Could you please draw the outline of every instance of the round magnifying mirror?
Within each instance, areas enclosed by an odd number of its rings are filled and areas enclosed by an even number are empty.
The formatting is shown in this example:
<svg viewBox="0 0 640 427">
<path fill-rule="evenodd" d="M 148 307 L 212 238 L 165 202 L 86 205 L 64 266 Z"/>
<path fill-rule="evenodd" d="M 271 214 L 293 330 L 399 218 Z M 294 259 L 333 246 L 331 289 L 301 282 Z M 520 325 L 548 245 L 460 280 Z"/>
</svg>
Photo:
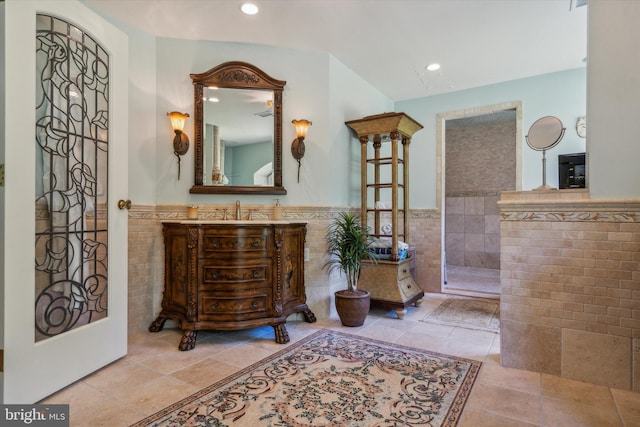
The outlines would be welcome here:
<svg viewBox="0 0 640 427">
<path fill-rule="evenodd" d="M 552 148 L 558 144 L 564 135 L 565 129 L 562 125 L 562 123 L 557 117 L 551 116 L 545 116 L 535 121 L 530 128 L 528 135 L 525 136 L 528 146 L 534 150 L 543 152 L 542 163 L 542 168 L 543 184 L 536 190 L 543 190 L 554 189 L 546 184 L 546 150 Z"/>
<path fill-rule="evenodd" d="M 535 121 L 530 128 L 527 136 L 526 137 L 527 144 L 533 149 L 539 151 L 550 149 L 559 143 L 564 134 L 565 128 L 563 128 L 562 122 L 557 117 L 549 116 L 545 116 Z"/>
</svg>

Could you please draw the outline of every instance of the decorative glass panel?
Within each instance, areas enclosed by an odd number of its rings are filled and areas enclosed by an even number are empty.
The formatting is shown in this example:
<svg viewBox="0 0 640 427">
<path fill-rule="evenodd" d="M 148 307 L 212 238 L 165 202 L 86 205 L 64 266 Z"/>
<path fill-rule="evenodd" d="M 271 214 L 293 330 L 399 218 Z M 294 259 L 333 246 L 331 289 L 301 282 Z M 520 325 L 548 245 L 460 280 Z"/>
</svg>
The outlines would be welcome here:
<svg viewBox="0 0 640 427">
<path fill-rule="evenodd" d="M 37 14 L 36 41 L 36 160 L 35 309 L 36 342 L 107 317 L 107 245 L 108 239 L 106 206 L 107 194 L 109 54 L 84 31 L 58 18 Z"/>
</svg>

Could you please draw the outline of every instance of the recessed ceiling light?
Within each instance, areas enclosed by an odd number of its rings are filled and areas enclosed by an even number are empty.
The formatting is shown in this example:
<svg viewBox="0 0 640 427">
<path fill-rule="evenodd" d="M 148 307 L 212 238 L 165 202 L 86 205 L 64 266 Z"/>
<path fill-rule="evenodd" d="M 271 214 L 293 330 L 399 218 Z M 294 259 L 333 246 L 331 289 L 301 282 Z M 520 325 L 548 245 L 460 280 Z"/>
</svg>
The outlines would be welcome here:
<svg viewBox="0 0 640 427">
<path fill-rule="evenodd" d="M 257 14 L 259 10 L 257 6 L 255 4 L 251 3 L 243 3 L 241 7 L 241 11 L 246 14 L 249 15 L 253 15 Z"/>
<path fill-rule="evenodd" d="M 435 71 L 441 68 L 440 64 L 436 63 L 433 63 L 428 65 L 424 68 L 429 71 Z"/>
</svg>

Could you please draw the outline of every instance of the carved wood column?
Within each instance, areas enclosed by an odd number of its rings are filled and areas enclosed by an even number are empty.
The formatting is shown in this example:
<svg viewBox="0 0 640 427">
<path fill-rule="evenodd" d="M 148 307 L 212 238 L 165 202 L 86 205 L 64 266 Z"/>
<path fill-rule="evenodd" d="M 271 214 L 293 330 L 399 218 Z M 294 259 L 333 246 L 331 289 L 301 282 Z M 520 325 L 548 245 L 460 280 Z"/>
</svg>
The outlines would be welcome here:
<svg viewBox="0 0 640 427">
<path fill-rule="evenodd" d="M 366 229 L 367 223 L 367 172 L 366 167 L 362 167 L 361 170 L 361 218 L 362 224 Z M 367 145 L 369 140 L 367 136 L 362 136 L 359 138 L 361 145 L 361 159 L 367 159 Z"/>
<path fill-rule="evenodd" d="M 411 142 L 411 138 L 403 137 L 402 141 L 403 149 L 403 200 L 405 208 L 403 218 L 404 238 L 404 242 L 410 245 L 410 231 L 409 226 L 410 222 L 409 201 L 409 146 Z"/>
<path fill-rule="evenodd" d="M 374 136 L 374 141 L 373 145 L 374 149 L 374 185 L 374 222 L 373 233 L 380 233 L 380 212 L 375 204 L 380 200 L 380 166 L 380 154 L 381 142 L 382 138 L 379 134 Z"/>
<path fill-rule="evenodd" d="M 396 131 L 390 133 L 392 157 L 391 164 L 392 211 L 391 226 L 392 224 L 392 250 L 390 259 L 396 261 L 399 259 L 398 248 L 398 236 L 399 232 L 398 223 L 398 195 L 396 190 L 398 186 L 398 140 L 400 137 L 400 133 Z"/>
</svg>

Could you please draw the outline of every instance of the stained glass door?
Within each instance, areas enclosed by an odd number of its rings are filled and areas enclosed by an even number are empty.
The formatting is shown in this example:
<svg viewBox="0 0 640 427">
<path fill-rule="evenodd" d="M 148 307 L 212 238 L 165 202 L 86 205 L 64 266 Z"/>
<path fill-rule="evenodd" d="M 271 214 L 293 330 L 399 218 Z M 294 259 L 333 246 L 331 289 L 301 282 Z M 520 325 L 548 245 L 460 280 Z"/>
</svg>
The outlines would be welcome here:
<svg viewBox="0 0 640 427">
<path fill-rule="evenodd" d="M 127 186 L 126 142 L 127 134 L 127 72 L 128 42 L 124 34 L 77 1 L 35 0 L 6 0 L 5 5 L 5 38 L 13 42 L 5 44 L 5 147 L 6 179 L 4 223 L 5 241 L 4 269 L 3 342 L 4 362 L 2 399 L 3 403 L 33 403 L 126 354 L 127 270 L 127 213 L 117 209 L 117 199 L 126 198 Z"/>
</svg>

